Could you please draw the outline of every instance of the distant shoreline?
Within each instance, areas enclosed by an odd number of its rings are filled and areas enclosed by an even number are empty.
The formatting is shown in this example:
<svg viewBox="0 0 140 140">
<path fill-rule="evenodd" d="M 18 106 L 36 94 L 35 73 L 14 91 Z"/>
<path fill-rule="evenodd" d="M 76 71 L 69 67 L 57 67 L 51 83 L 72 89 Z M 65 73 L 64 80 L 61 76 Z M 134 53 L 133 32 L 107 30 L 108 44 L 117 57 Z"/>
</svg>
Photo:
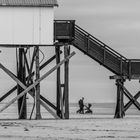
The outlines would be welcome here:
<svg viewBox="0 0 140 140">
<path fill-rule="evenodd" d="M 92 107 L 91 108 L 93 112 L 92 116 L 91 114 L 87 114 L 89 118 L 90 117 L 93 117 L 97 115 L 111 115 L 113 117 L 115 113 L 116 105 L 115 103 L 92 103 Z M 18 115 L 17 110 L 18 110 L 17 108 L 17 104 L 16 102 L 10 106 L 4 111 L 0 113 L 0 118 L 3 118 L 5 116 L 10 118 L 12 117 L 17 118 L 17 113 Z M 78 114 L 76 112 L 79 108 L 78 103 L 70 103 L 70 116 L 72 116 L 76 117 Z M 140 115 L 140 111 L 134 106 L 132 106 L 126 111 L 126 115 Z M 42 106 L 41 109 L 41 113 L 43 117 L 44 115 L 44 118 L 49 117 L 47 116 L 52 117 Z M 33 107 L 33 103 L 28 103 L 27 108 L 28 116 L 30 116 L 31 111 Z M 0 108 L 6 104 L 7 103 L 0 103 Z M 34 114 L 35 116 L 35 113 Z"/>
</svg>

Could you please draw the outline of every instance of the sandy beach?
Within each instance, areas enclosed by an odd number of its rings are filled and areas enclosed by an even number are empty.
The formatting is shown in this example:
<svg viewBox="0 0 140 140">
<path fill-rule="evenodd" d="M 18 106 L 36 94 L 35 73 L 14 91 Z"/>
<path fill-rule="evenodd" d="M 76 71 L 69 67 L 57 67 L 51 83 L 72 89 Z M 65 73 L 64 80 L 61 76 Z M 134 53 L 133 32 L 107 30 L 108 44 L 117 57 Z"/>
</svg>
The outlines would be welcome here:
<svg viewBox="0 0 140 140">
<path fill-rule="evenodd" d="M 92 108 L 93 112 L 93 114 L 76 114 L 76 109 L 77 111 L 78 107 L 75 103 L 70 106 L 70 119 L 68 120 L 56 120 L 48 113 L 44 110 L 42 110 L 42 116 L 43 120 L 18 120 L 17 117 L 17 108 L 16 104 L 14 104 L 0 114 L 0 140 L 108 140 L 112 139 L 117 140 L 135 140 L 133 139 L 139 140 L 140 138 L 140 116 L 139 111 L 135 108 L 133 107 L 129 110 L 124 119 L 114 119 L 113 116 L 114 118 L 115 105 L 111 104 L 94 104 Z M 28 118 L 29 118 L 32 106 L 32 104 L 31 104 L 28 109 Z M 33 114 L 33 119 L 35 116 L 35 114 Z"/>
<path fill-rule="evenodd" d="M 70 106 L 70 119 L 68 120 L 56 120 L 48 113 L 44 110 L 42 110 L 42 116 L 43 120 L 18 120 L 17 117 L 17 108 L 16 104 L 14 104 L 11 106 L 6 110 L 0 114 L 0 140 L 111 140 L 109 139 L 118 140 L 135 140 L 133 139 L 139 140 L 140 138 L 140 116 L 139 111 L 135 108 L 133 107 L 129 110 L 124 119 L 114 119 L 113 116 L 114 118 L 115 105 L 111 104 L 94 104 L 92 110 L 93 110 L 93 114 L 76 114 L 76 109 L 77 111 L 78 107 L 75 103 Z M 31 104 L 28 109 L 28 118 L 29 118 L 32 106 Z M 34 113 L 33 118 L 36 117 Z"/>
<path fill-rule="evenodd" d="M 56 120 L 52 119 L 42 120 L 0 120 L 0 140 L 53 140 L 108 140 L 112 139 L 117 140 L 135 140 L 133 139 L 139 140 L 140 138 L 140 117 L 138 116 L 131 116 L 127 117 L 124 119 L 113 119 L 112 116 L 105 115 L 99 116 L 95 116 L 92 118 L 87 118 L 83 114 L 83 119 L 81 115 L 80 118 L 72 118 L 68 120 Z"/>
</svg>

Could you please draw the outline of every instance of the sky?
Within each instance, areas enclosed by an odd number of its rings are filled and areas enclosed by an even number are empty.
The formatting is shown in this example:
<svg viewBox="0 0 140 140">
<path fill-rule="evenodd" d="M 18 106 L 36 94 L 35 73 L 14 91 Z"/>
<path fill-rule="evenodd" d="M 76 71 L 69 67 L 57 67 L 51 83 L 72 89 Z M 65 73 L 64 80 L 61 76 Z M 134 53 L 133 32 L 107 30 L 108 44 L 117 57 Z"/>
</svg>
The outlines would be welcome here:
<svg viewBox="0 0 140 140">
<path fill-rule="evenodd" d="M 76 20 L 76 24 L 78 25 L 103 42 L 123 55 L 128 58 L 140 58 L 140 48 L 139 44 L 140 32 L 140 8 L 139 10 L 140 5 L 140 1 L 136 0 L 78 0 L 58 0 L 59 7 L 55 9 L 55 19 L 69 19 Z M 86 101 L 91 102 L 116 102 L 116 90 L 115 81 L 109 79 L 109 75 L 110 76 L 114 74 L 107 70 L 91 59 L 86 56 L 82 53 L 74 48 L 70 49 L 76 51 L 76 55 L 71 59 L 70 76 L 70 96 L 72 101 L 75 101 L 82 96 L 84 96 Z M 133 81 L 129 82 L 126 82 L 126 86 L 133 95 L 139 90 L 139 85 L 138 81 Z"/>
<path fill-rule="evenodd" d="M 78 0 L 58 0 L 59 7 L 55 9 L 55 19 L 59 19 L 64 20 L 66 19 L 71 20 L 76 20 L 76 24 L 78 25 L 97 38 L 117 51 L 121 54 L 128 58 L 140 58 L 140 48 L 139 44 L 140 32 L 140 0 Z M 71 45 L 71 51 L 75 51 L 76 55 L 71 58 L 70 63 L 70 85 L 69 90 L 70 102 L 78 102 L 79 98 L 84 97 L 86 102 L 116 102 L 116 90 L 115 81 L 109 79 L 109 76 L 115 75 L 109 71 L 87 56 L 82 53 Z M 56 84 L 55 73 L 54 73 L 41 83 L 41 94 L 42 94 L 51 101 L 55 101 L 56 93 Z M 0 59 L 1 63 L 10 68 L 10 70 L 16 73 L 15 58 L 15 49 L 11 49 L 1 48 L 2 52 L 0 55 Z M 2 89 L 0 95 L 2 95 L 15 84 L 4 72 L 0 71 L 0 89 Z M 140 86 L 138 81 L 132 81 L 130 82 L 126 82 L 125 84 L 133 95 L 138 91 Z M 54 49 L 51 48 L 43 49 L 45 56 L 45 60 L 51 57 L 54 53 Z M 54 62 L 41 72 L 41 75 L 47 71 L 50 68 L 56 64 Z M 5 100 L 10 100 L 10 97 Z M 41 53 L 39 57 L 42 57 Z M 63 66 L 62 69 L 63 72 Z"/>
</svg>

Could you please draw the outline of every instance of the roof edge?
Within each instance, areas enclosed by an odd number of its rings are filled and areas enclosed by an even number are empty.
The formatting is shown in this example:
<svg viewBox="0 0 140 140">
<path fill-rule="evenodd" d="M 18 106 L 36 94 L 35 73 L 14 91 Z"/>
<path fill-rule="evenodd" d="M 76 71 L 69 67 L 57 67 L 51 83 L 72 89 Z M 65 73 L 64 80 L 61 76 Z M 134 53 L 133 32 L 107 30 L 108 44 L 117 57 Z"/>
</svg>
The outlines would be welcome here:
<svg viewBox="0 0 140 140">
<path fill-rule="evenodd" d="M 47 0 L 43 1 L 39 0 L 35 1 L 25 0 L 27 1 L 23 0 L 0 0 L 0 7 L 56 7 L 54 6 L 58 7 L 59 6 L 57 0 Z"/>
<path fill-rule="evenodd" d="M 58 4 L 52 5 L 45 5 L 47 6 L 41 5 L 1 5 L 0 3 L 0 7 L 58 7 L 59 5 Z"/>
</svg>

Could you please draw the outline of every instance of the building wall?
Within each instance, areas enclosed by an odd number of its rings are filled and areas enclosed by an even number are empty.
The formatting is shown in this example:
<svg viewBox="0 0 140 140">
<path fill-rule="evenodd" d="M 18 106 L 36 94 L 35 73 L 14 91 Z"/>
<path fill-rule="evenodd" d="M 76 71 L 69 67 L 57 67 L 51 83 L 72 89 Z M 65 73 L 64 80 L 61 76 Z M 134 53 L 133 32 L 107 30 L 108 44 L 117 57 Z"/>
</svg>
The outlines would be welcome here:
<svg viewBox="0 0 140 140">
<path fill-rule="evenodd" d="M 54 12 L 52 7 L 28 7 L 0 7 L 0 44 L 24 44 L 28 45 L 31 44 L 49 45 L 53 44 L 53 28 Z"/>
</svg>

